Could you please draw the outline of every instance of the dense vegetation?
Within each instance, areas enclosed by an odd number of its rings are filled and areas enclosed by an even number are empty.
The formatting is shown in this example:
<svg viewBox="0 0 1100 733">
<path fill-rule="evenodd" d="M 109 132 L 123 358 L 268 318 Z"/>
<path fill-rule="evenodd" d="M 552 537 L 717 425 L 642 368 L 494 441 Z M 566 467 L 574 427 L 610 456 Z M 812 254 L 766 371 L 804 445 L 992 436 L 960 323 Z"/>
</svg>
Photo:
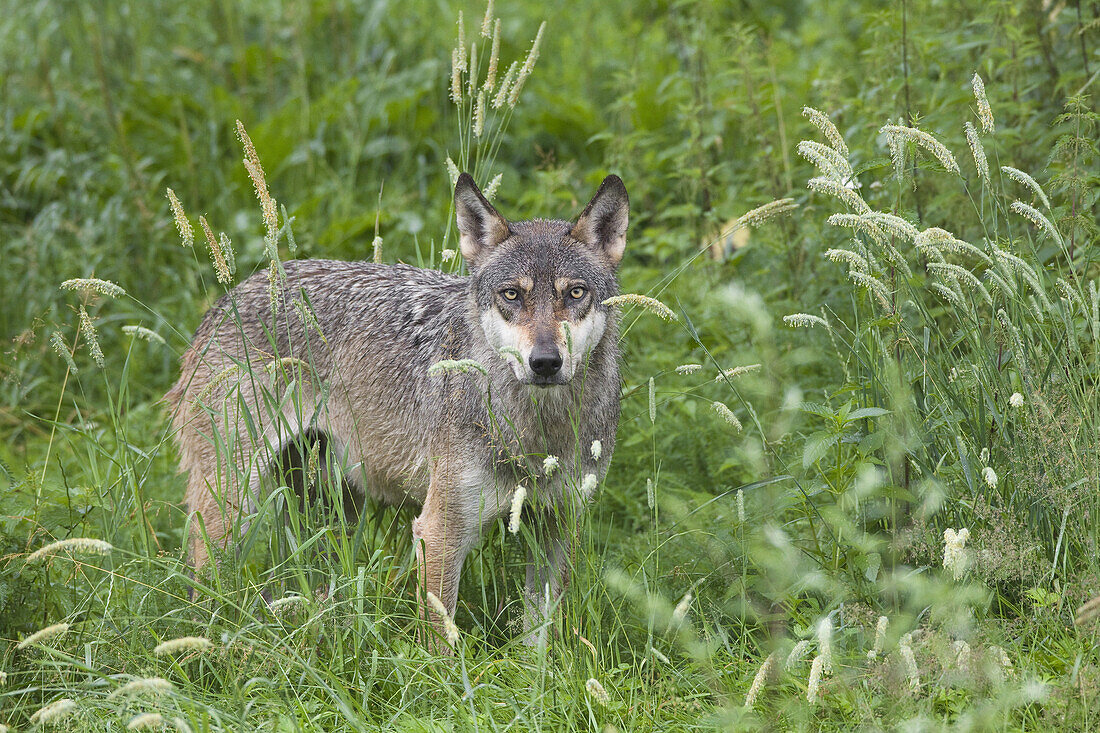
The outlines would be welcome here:
<svg viewBox="0 0 1100 733">
<path fill-rule="evenodd" d="M 538 60 L 515 101 L 483 93 L 484 131 L 476 118 L 493 37 L 481 35 L 483 7 L 423 2 L 183 3 L 109 1 L 83 4 L 3 2 L 0 27 L 0 731 L 50 723 L 88 730 L 173 726 L 181 730 L 661 730 L 703 728 L 1095 728 L 1100 675 L 1094 608 L 1074 612 L 1100 592 L 1100 258 L 1097 254 L 1100 6 L 1095 2 L 707 3 L 703 2 L 499 3 L 500 85 L 512 60 L 522 66 L 541 23 Z M 669 323 L 637 309 L 623 311 L 623 416 L 613 466 L 583 527 L 571 586 L 548 646 L 528 649 L 514 638 L 522 539 L 498 527 L 471 558 L 456 620 L 462 633 L 455 659 L 435 657 L 417 643 L 408 513 L 371 508 L 360 526 L 268 523 L 253 551 L 194 579 L 185 566 L 182 485 L 161 400 L 200 316 L 228 287 L 217 279 L 198 216 L 229 238 L 237 282 L 277 257 L 378 258 L 456 270 L 448 158 L 486 186 L 501 174 L 495 202 L 506 216 L 572 218 L 608 172 L 625 179 L 633 203 L 622 289 L 662 300 L 678 315 Z M 274 229 L 265 229 L 235 123 L 247 128 L 279 207 Z M 479 57 L 477 84 L 462 75 L 455 105 L 451 74 L 459 11 Z M 165 190 L 181 200 L 195 239 L 183 247 Z M 125 290 L 115 298 L 65 280 L 95 277 Z M 67 537 L 103 540 L 55 550 L 31 553 Z"/>
</svg>

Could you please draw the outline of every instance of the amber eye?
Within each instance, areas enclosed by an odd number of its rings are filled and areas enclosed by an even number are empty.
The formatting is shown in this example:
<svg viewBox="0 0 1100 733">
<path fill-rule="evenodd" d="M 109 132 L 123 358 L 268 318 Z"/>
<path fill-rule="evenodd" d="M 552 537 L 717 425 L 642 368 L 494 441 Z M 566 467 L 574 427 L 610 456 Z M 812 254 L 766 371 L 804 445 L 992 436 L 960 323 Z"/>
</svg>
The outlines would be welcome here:
<svg viewBox="0 0 1100 733">
<path fill-rule="evenodd" d="M 571 289 L 569 293 L 571 298 L 578 300 L 584 297 L 587 292 L 586 288 L 582 286 L 576 286 Z"/>
<path fill-rule="evenodd" d="M 513 288 L 509 288 L 501 291 L 502 297 L 509 301 L 513 301 L 518 300 L 519 294 L 517 290 Z"/>
</svg>

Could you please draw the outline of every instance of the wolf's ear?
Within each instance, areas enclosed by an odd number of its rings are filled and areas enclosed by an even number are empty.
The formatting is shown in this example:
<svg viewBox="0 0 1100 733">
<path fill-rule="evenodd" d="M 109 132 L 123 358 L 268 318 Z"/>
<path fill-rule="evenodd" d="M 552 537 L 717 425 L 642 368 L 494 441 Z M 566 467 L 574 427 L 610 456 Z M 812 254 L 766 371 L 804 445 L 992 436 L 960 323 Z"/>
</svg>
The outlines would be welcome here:
<svg viewBox="0 0 1100 733">
<path fill-rule="evenodd" d="M 619 176 L 609 175 L 603 182 L 576 222 L 571 232 L 573 238 L 600 251 L 612 265 L 617 266 L 623 255 L 626 242 L 625 238 L 628 223 L 629 201 L 625 186 Z"/>
<path fill-rule="evenodd" d="M 460 237 L 459 246 L 462 255 L 470 267 L 475 267 L 478 260 L 508 237 L 510 232 L 506 221 L 492 206 L 482 194 L 476 185 L 472 176 L 464 172 L 459 177 L 455 185 L 454 198 L 458 230 Z"/>
</svg>

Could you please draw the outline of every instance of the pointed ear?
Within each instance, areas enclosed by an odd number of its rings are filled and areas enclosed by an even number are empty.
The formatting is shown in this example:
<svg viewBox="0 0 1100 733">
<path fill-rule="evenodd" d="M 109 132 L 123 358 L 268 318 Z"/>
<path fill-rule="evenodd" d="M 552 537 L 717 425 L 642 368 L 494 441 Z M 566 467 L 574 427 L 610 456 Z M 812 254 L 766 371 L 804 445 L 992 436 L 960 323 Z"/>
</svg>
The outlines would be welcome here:
<svg viewBox="0 0 1100 733">
<path fill-rule="evenodd" d="M 461 253 L 469 266 L 475 268 L 479 260 L 508 237 L 510 233 L 507 222 L 492 206 L 485 198 L 477 187 L 472 176 L 467 173 L 462 173 L 455 184 L 454 199 L 458 229 L 460 237 L 459 244 Z"/>
<path fill-rule="evenodd" d="M 573 238 L 601 252 L 611 264 L 617 266 L 623 255 L 626 242 L 625 237 L 628 223 L 629 201 L 625 186 L 619 176 L 611 175 L 605 178 L 598 190 L 578 219 L 571 232 Z"/>
</svg>

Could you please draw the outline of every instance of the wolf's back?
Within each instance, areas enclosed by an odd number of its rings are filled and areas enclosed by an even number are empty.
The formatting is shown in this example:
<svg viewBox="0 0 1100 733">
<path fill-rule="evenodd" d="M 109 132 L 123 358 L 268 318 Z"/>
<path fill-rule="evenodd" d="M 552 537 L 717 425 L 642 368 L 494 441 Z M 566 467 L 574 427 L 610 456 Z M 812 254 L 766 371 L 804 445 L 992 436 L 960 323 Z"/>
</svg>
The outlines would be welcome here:
<svg viewBox="0 0 1100 733">
<path fill-rule="evenodd" d="M 233 386 L 274 368 L 276 359 L 305 370 L 326 383 L 337 379 L 348 391 L 374 391 L 391 401 L 400 393 L 414 399 L 426 382 L 426 368 L 444 352 L 461 351 L 468 340 L 466 309 L 467 278 L 409 266 L 325 260 L 301 260 L 285 262 L 286 281 L 276 292 L 274 315 L 267 271 L 254 274 L 224 296 L 207 312 L 182 360 L 181 377 L 166 395 L 183 469 L 209 468 L 210 418 L 198 403 L 217 404 Z"/>
</svg>

